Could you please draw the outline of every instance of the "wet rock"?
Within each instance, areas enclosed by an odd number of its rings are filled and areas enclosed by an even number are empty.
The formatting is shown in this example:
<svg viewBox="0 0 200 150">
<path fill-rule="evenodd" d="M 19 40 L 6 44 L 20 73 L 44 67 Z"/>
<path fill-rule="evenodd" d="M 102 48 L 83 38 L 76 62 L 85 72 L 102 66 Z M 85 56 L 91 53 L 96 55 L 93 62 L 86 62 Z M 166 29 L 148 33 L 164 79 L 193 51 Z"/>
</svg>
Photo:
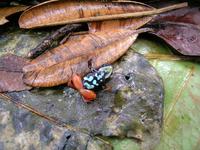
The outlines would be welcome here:
<svg viewBox="0 0 200 150">
<path fill-rule="evenodd" d="M 4 54 L 10 53 L 19 55 L 20 56 L 26 56 L 28 51 L 36 47 L 41 40 L 45 38 L 49 33 L 49 31 L 41 30 L 25 30 L 19 29 L 15 26 L 10 25 L 8 26 L 9 25 L 2 27 L 0 30 L 0 56 L 2 56 Z"/>
<path fill-rule="evenodd" d="M 19 108 L 10 103 L 4 102 L 1 98 L 0 105 L 0 126 L 4 126 L 4 130 L 0 131 L 1 134 L 0 139 L 0 150 L 8 149 L 17 150 L 25 149 L 26 150 L 36 150 L 34 149 L 40 150 L 53 149 L 58 150 L 72 149 L 72 148 L 81 150 L 85 149 L 89 142 L 91 137 L 88 134 L 72 132 L 64 128 L 56 126 L 37 116 L 31 113 L 26 110 Z M 98 146 L 102 146 L 102 149 L 111 149 L 111 146 L 101 142 L 102 141 L 98 141 Z M 95 143 L 89 143 L 95 147 Z M 25 117 L 25 121 L 21 118 Z M 29 120 L 31 122 L 25 122 Z M 95 142 L 95 140 L 90 140 Z"/>
<path fill-rule="evenodd" d="M 52 127 L 51 124 L 50 124 L 47 122 L 45 122 L 42 126 L 42 128 L 40 130 L 40 138 L 41 142 L 43 142 L 47 144 L 48 144 L 53 140 L 53 136 L 51 132 Z"/>
<path fill-rule="evenodd" d="M 89 104 L 84 103 L 78 92 L 70 88 L 62 86 L 56 88 L 36 89 L 28 91 L 13 93 L 19 100 L 31 106 L 41 112 L 49 116 L 56 118 L 60 121 L 75 127 L 85 129 L 95 135 L 123 137 L 130 137 L 142 141 L 141 147 L 145 149 L 148 147 L 150 142 L 153 147 L 159 140 L 162 122 L 163 98 L 163 86 L 162 81 L 155 70 L 141 54 L 130 52 L 119 61 L 119 62 L 114 65 L 114 72 L 110 80 L 107 84 L 108 87 L 112 87 L 112 91 L 99 91 L 97 94 L 97 100 Z"/>
<path fill-rule="evenodd" d="M 4 143 L 0 141 L 0 150 L 4 150 Z"/>
<path fill-rule="evenodd" d="M 10 96 L 18 102 L 28 105 L 44 115 L 54 119 L 60 123 L 69 125 L 76 128 L 86 130 L 89 134 L 78 131 L 72 131 L 64 127 L 59 127 L 46 120 L 41 118 L 37 113 L 33 114 L 28 111 L 21 108 L 17 108 L 14 104 L 5 102 L 3 98 L 0 98 L 0 135 L 1 133 L 0 140 L 2 142 L 5 149 L 31 149 L 85 149 L 91 150 L 96 149 L 112 149 L 112 147 L 99 139 L 93 137 L 94 135 L 98 135 L 110 137 L 117 137 L 122 138 L 126 137 L 134 139 L 138 142 L 142 149 L 152 149 L 159 141 L 161 131 L 163 110 L 163 93 L 164 93 L 162 81 L 155 70 L 142 55 L 130 51 L 116 63 L 114 65 L 114 72 L 107 85 L 107 87 L 111 87 L 111 90 L 102 90 L 97 92 L 97 99 L 93 102 L 88 104 L 84 103 L 78 92 L 65 86 L 61 86 L 52 88 L 44 88 L 34 89 L 30 91 L 26 91 L 9 93 Z M 15 44 L 15 49 L 18 49 L 16 53 L 21 55 L 27 54 L 30 38 L 24 47 L 24 50 L 19 50 L 20 44 Z M 0 37 L 7 41 L 9 38 Z M 4 49 L 10 45 L 4 46 Z M 14 34 L 18 34 L 17 30 Z M 23 39 L 21 42 L 24 43 Z"/>
</svg>

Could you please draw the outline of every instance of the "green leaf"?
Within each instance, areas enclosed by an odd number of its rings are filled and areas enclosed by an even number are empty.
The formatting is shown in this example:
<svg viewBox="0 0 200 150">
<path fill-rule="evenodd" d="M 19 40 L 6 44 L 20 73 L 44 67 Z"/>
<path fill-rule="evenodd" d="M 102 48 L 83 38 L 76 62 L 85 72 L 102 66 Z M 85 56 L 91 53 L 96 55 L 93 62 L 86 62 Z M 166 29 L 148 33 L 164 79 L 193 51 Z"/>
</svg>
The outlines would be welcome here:
<svg viewBox="0 0 200 150">
<path fill-rule="evenodd" d="M 158 39 L 146 38 L 143 37 L 138 39 L 132 46 L 131 49 L 144 55 L 148 58 L 151 64 L 155 67 L 162 78 L 164 83 L 165 89 L 164 111 L 163 126 L 162 134 L 160 144 L 156 146 L 155 150 L 189 150 L 193 149 L 195 150 L 199 149 L 200 145 L 200 127 L 199 129 L 200 121 L 199 113 L 200 111 L 200 94 L 199 90 L 200 86 L 200 64 L 194 60 L 194 58 L 183 56 L 179 56 L 172 53 L 173 49 L 163 42 L 159 41 Z M 115 150 L 128 150 L 139 149 L 139 144 L 129 139 L 119 140 L 113 139 L 115 140 L 111 140 Z"/>
<path fill-rule="evenodd" d="M 171 149 L 182 150 L 199 149 L 200 145 L 200 127 L 199 129 L 200 121 L 199 113 L 200 111 L 200 94 L 199 90 L 200 86 L 200 67 L 199 63 L 194 61 L 193 58 L 185 56 L 179 56 L 172 53 L 173 49 L 168 47 L 165 43 L 148 38 L 140 38 L 132 45 L 131 49 L 138 52 L 144 54 L 148 58 L 151 63 L 157 70 L 164 82 L 165 90 L 164 111 L 163 126 L 162 135 L 160 143 L 155 149 L 158 150 L 169 150 Z M 120 143 L 122 143 L 125 141 L 119 141 L 115 149 L 124 150 L 120 147 Z M 129 141 L 129 147 L 134 146 L 134 144 Z"/>
<path fill-rule="evenodd" d="M 121 139 L 123 140 L 117 139 L 113 139 L 111 140 L 114 150 L 140 150 L 139 144 L 138 144 L 131 139 Z"/>
</svg>

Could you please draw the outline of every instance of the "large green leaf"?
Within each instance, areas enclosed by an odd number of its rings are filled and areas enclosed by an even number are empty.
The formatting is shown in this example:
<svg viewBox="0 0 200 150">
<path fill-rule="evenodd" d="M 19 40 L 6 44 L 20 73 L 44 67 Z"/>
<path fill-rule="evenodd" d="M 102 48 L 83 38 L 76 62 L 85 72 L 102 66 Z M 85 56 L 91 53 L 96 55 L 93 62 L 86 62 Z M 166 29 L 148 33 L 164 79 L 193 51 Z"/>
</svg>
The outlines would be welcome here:
<svg viewBox="0 0 200 150">
<path fill-rule="evenodd" d="M 148 58 L 151 63 L 157 70 L 164 82 L 165 90 L 164 111 L 163 126 L 162 135 L 160 143 L 156 148 L 156 150 L 169 150 L 173 149 L 178 150 L 184 150 L 199 149 L 200 145 L 200 127 L 199 129 L 200 121 L 199 113 L 200 111 L 200 94 L 199 90 L 200 86 L 200 64 L 188 57 L 179 56 L 172 53 L 173 49 L 168 47 L 165 43 L 158 41 L 148 37 L 149 38 L 139 38 L 136 43 L 133 44 L 131 48 L 133 50 L 143 54 Z M 118 141 L 118 144 L 115 144 L 117 142 L 114 140 L 114 144 L 117 149 L 124 150 L 133 149 L 135 144 L 131 141 L 127 140 L 123 141 Z M 126 146 L 123 146 L 123 143 L 126 143 Z"/>
</svg>

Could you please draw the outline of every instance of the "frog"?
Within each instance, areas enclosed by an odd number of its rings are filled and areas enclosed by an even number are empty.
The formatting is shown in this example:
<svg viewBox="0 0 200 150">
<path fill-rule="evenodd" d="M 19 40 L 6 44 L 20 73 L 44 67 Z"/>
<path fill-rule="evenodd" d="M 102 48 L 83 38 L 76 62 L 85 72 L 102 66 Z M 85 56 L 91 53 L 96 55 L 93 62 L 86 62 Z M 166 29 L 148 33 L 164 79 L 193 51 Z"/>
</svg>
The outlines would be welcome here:
<svg viewBox="0 0 200 150">
<path fill-rule="evenodd" d="M 72 80 L 72 84 L 75 90 L 76 89 L 78 91 L 83 98 L 84 102 L 90 102 L 96 99 L 96 93 L 93 91 L 95 91 L 104 85 L 107 80 L 111 77 L 113 71 L 113 67 L 110 65 L 104 65 L 97 69 L 94 69 L 89 73 L 84 76 L 82 80 L 79 75 L 75 74 L 73 75 Z"/>
</svg>

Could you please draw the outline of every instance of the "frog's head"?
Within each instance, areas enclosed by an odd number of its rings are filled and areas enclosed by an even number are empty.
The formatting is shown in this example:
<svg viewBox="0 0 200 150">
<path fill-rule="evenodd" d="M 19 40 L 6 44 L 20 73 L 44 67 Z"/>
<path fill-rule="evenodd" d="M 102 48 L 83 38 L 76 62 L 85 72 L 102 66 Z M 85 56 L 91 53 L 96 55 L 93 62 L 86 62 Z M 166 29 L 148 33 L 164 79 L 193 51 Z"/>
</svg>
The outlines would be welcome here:
<svg viewBox="0 0 200 150">
<path fill-rule="evenodd" d="M 103 65 L 100 69 L 99 67 L 99 71 L 100 71 L 104 73 L 104 78 L 107 79 L 111 76 L 113 71 L 113 67 L 110 65 Z"/>
<path fill-rule="evenodd" d="M 83 77 L 83 84 L 86 89 L 95 89 L 102 86 L 102 85 L 112 74 L 113 69 L 111 65 L 103 65 L 103 66 L 93 72 L 90 73 Z"/>
</svg>

